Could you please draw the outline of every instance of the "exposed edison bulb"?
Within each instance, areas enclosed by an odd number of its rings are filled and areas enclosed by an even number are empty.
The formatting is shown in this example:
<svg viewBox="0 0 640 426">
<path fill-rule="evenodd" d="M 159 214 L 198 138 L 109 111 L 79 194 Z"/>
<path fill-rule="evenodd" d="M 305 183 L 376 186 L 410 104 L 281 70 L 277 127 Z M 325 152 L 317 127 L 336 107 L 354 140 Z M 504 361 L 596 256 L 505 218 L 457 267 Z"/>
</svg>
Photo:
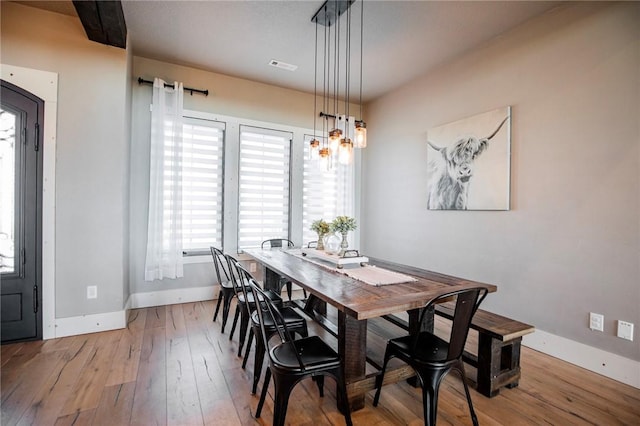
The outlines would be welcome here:
<svg viewBox="0 0 640 426">
<path fill-rule="evenodd" d="M 352 154 L 353 146 L 351 139 L 341 139 L 338 154 L 338 160 L 340 164 L 347 165 L 351 163 Z"/>
<path fill-rule="evenodd" d="M 355 122 L 355 137 L 354 146 L 357 148 L 366 148 L 367 144 L 367 134 L 366 123 L 360 119 Z"/>
<path fill-rule="evenodd" d="M 338 148 L 342 134 L 341 130 L 336 128 L 336 129 L 331 130 L 329 133 L 329 146 L 332 152 L 337 152 Z"/>
<path fill-rule="evenodd" d="M 329 170 L 331 165 L 330 160 L 331 160 L 331 156 L 329 148 L 324 147 L 324 148 L 319 149 L 319 161 L 320 169 L 323 170 Z"/>
<path fill-rule="evenodd" d="M 318 160 L 319 158 L 319 153 L 320 147 L 319 149 L 320 144 L 319 140 L 318 140 L 314 138 L 310 142 L 310 159 L 313 160 Z"/>
</svg>

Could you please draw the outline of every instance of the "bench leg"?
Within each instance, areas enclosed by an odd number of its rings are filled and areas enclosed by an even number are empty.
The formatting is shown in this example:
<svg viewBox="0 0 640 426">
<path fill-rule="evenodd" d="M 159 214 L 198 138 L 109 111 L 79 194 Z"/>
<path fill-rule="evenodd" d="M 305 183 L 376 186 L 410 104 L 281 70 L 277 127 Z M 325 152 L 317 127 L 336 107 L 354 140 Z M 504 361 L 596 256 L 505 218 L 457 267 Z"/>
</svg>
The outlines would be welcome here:
<svg viewBox="0 0 640 426">
<path fill-rule="evenodd" d="M 520 351 L 522 338 L 518 338 L 507 342 L 503 342 L 479 332 L 477 375 L 477 390 L 484 395 L 488 397 L 492 397 L 498 395 L 501 387 L 506 386 L 510 388 L 518 386 L 520 375 Z"/>
</svg>

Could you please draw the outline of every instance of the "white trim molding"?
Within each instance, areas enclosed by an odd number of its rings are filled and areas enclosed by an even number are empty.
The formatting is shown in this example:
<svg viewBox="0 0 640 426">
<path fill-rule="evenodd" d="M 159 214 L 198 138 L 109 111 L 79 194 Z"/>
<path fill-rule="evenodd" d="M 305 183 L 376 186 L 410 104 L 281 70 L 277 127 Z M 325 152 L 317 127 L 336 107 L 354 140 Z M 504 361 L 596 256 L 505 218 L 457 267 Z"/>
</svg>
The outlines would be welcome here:
<svg viewBox="0 0 640 426">
<path fill-rule="evenodd" d="M 523 344 L 528 347 L 607 377 L 640 389 L 640 362 L 630 359 L 559 336 L 537 329 L 534 333 L 527 335 L 523 337 Z"/>
<path fill-rule="evenodd" d="M 215 299 L 217 296 L 215 290 L 218 286 L 208 286 L 206 287 L 201 287 L 177 289 L 165 290 L 153 292 L 137 293 L 131 294 L 127 303 L 128 309 L 133 309 L 150 307 L 184 303 L 196 302 Z"/>
<path fill-rule="evenodd" d="M 59 318 L 55 320 L 55 338 L 106 331 L 125 328 L 127 325 L 127 319 L 126 310 L 113 312 L 96 314 L 83 315 L 75 317 Z"/>
<path fill-rule="evenodd" d="M 55 307 L 55 194 L 56 137 L 58 82 L 58 73 L 44 71 L 4 64 L 0 65 L 2 79 L 11 83 L 35 95 L 44 100 L 43 159 L 42 230 L 42 316 L 43 340 L 58 337 L 56 330 Z"/>
</svg>

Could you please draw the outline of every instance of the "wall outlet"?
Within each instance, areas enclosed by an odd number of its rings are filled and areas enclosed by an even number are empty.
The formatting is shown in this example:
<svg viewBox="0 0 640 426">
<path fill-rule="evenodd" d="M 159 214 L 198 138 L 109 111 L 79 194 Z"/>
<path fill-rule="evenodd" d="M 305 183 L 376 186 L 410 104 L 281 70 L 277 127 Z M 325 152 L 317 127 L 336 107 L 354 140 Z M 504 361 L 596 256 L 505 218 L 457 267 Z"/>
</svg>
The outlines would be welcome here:
<svg viewBox="0 0 640 426">
<path fill-rule="evenodd" d="M 590 324 L 589 326 L 591 330 L 598 331 L 603 331 L 604 323 L 604 316 L 601 314 L 594 313 L 590 313 Z"/>
<path fill-rule="evenodd" d="M 633 334 L 634 324 L 629 322 L 618 320 L 618 325 L 617 336 L 621 338 L 633 341 Z"/>
<path fill-rule="evenodd" d="M 250 265 L 250 271 L 248 272 L 256 272 L 257 268 L 256 262 L 251 262 Z"/>
<path fill-rule="evenodd" d="M 97 297 L 97 286 L 87 286 L 87 299 L 96 299 Z"/>
</svg>

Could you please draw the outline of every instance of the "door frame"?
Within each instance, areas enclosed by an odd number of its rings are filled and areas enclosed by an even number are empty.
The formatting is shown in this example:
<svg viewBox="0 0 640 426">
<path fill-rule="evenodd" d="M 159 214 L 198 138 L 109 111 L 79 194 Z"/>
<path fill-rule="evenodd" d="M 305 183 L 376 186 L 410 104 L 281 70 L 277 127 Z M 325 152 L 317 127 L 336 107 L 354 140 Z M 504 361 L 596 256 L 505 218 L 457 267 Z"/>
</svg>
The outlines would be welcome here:
<svg viewBox="0 0 640 426">
<path fill-rule="evenodd" d="M 1 75 L 2 79 L 35 95 L 44 100 L 43 153 L 42 214 L 42 240 L 41 253 L 42 263 L 42 336 L 44 340 L 56 337 L 55 314 L 55 194 L 56 124 L 57 120 L 58 73 L 44 71 L 4 64 L 0 64 Z"/>
</svg>

